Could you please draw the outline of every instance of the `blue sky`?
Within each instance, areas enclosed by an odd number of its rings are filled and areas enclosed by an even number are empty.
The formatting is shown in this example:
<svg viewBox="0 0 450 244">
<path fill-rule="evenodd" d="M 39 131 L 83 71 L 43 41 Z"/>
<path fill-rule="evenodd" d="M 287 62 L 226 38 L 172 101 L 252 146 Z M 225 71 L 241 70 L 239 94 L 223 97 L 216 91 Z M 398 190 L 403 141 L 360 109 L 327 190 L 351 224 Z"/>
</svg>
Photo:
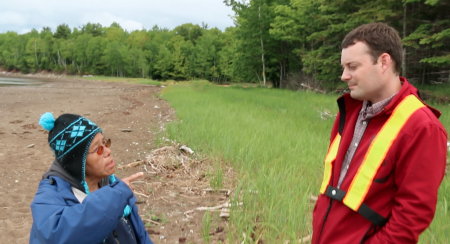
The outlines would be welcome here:
<svg viewBox="0 0 450 244">
<path fill-rule="evenodd" d="M 77 0 L 73 1 L 61 0 L 2 0 L 0 4 L 0 33 L 4 33 L 8 31 L 14 31 L 21 34 L 29 32 L 33 27 L 40 31 L 42 27 L 47 26 L 51 28 L 54 33 L 58 24 L 66 23 L 72 28 L 80 26 L 89 22 L 94 23 L 99 23 L 104 26 L 108 26 L 113 22 L 117 22 L 125 29 L 129 31 L 145 28 L 150 29 L 156 24 L 161 27 L 172 29 L 177 26 L 186 23 L 200 24 L 203 22 L 207 23 L 209 27 L 216 27 L 222 30 L 229 26 L 233 26 L 233 22 L 230 16 L 234 14 L 230 7 L 227 7 L 222 0 L 109 0 Z"/>
</svg>

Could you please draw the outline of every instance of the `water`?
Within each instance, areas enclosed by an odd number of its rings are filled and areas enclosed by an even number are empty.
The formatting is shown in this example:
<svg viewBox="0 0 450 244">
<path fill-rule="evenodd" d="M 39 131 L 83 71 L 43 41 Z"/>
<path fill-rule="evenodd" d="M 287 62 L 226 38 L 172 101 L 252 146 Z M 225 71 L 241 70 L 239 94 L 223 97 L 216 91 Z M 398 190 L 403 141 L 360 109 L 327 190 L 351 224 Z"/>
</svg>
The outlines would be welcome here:
<svg viewBox="0 0 450 244">
<path fill-rule="evenodd" d="M 16 78 L 4 77 L 0 77 L 0 86 L 4 86 L 21 85 L 34 85 L 40 83 L 40 81 L 39 80 L 31 79 Z"/>
</svg>

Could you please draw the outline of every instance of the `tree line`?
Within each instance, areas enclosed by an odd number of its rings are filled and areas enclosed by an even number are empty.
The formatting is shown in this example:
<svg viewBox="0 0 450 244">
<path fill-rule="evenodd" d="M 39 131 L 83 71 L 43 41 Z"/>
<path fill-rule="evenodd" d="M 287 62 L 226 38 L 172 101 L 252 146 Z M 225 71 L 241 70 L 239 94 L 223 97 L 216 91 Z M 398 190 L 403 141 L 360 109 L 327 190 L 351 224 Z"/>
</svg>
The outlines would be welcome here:
<svg viewBox="0 0 450 244">
<path fill-rule="evenodd" d="M 384 22 L 397 29 L 403 41 L 405 54 L 401 73 L 411 81 L 423 84 L 430 83 L 450 82 L 450 2 L 446 0 L 382 0 L 376 1 L 358 0 L 224 0 L 224 4 L 231 6 L 235 14 L 232 18 L 235 25 L 223 31 L 216 28 L 209 28 L 207 24 L 198 25 L 187 23 L 176 27 L 172 30 L 155 26 L 148 30 L 125 31 L 117 22 L 108 27 L 93 23 L 88 23 L 80 27 L 70 28 L 65 24 L 60 24 L 54 32 L 47 27 L 20 35 L 14 32 L 0 33 L 0 66 L 8 70 L 18 70 L 25 73 L 45 70 L 70 74 L 79 74 L 106 75 L 124 77 L 146 77 L 154 79 L 162 79 L 187 80 L 199 78 L 217 82 L 259 82 L 262 86 L 271 81 L 274 87 L 297 88 L 300 83 L 327 89 L 333 89 L 339 86 L 342 69 L 340 65 L 341 41 L 348 32 L 361 24 L 373 22 Z"/>
</svg>

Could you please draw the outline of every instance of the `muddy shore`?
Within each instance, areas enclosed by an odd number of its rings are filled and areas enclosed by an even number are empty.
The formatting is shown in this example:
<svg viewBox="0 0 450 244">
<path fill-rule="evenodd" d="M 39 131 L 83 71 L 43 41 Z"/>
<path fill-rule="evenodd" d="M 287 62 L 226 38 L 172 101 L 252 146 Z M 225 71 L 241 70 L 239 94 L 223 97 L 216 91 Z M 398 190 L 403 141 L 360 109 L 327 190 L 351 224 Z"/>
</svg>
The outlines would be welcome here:
<svg viewBox="0 0 450 244">
<path fill-rule="evenodd" d="M 3 233 L 1 243 L 28 243 L 32 219 L 29 205 L 33 198 L 42 175 L 49 167 L 54 158 L 47 144 L 48 135 L 37 122 L 44 112 L 52 112 L 56 117 L 64 113 L 73 113 L 82 115 L 97 123 L 112 141 L 112 150 L 117 167 L 145 158 L 155 147 L 156 134 L 169 122 L 175 119 L 175 113 L 168 103 L 160 99 L 157 95 L 161 88 L 154 86 L 116 82 L 91 81 L 70 78 L 37 76 L 35 77 L 14 75 L 15 78 L 33 78 L 45 81 L 39 85 L 27 86 L 0 86 L 0 233 Z M 138 198 L 140 215 L 166 216 L 163 223 L 149 226 L 148 230 L 154 243 L 183 243 L 187 241 L 202 243 L 200 231 L 203 212 L 193 213 L 189 221 L 181 221 L 186 217 L 182 213 L 198 206 L 210 206 L 225 200 L 222 194 L 210 194 L 206 197 L 199 189 L 209 186 L 205 179 L 183 179 L 163 174 L 154 175 L 146 173 L 144 181 L 138 188 L 141 192 L 152 192 L 151 196 L 142 199 Z M 123 177 L 139 171 L 144 171 L 141 165 L 130 168 L 116 171 L 116 175 Z M 222 231 L 212 238 L 212 243 L 225 239 L 226 235 Z M 226 225 L 226 221 L 219 220 L 213 225 L 222 230 Z M 188 196 L 181 187 L 191 185 Z M 122 132 L 127 128 L 132 132 Z M 152 185 L 158 183 L 159 188 Z M 185 199 L 179 195 L 184 193 Z"/>
</svg>

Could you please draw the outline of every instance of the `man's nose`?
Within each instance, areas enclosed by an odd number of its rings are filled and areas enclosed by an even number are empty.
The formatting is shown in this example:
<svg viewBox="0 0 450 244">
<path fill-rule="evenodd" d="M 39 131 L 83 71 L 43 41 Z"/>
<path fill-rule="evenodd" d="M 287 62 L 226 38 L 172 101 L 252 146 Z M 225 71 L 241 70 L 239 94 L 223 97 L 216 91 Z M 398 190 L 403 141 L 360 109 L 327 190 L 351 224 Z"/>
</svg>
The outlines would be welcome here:
<svg viewBox="0 0 450 244">
<path fill-rule="evenodd" d="M 349 81 L 351 78 L 351 76 L 347 70 L 348 69 L 344 69 L 342 74 L 341 76 L 341 80 L 344 81 Z"/>
</svg>

